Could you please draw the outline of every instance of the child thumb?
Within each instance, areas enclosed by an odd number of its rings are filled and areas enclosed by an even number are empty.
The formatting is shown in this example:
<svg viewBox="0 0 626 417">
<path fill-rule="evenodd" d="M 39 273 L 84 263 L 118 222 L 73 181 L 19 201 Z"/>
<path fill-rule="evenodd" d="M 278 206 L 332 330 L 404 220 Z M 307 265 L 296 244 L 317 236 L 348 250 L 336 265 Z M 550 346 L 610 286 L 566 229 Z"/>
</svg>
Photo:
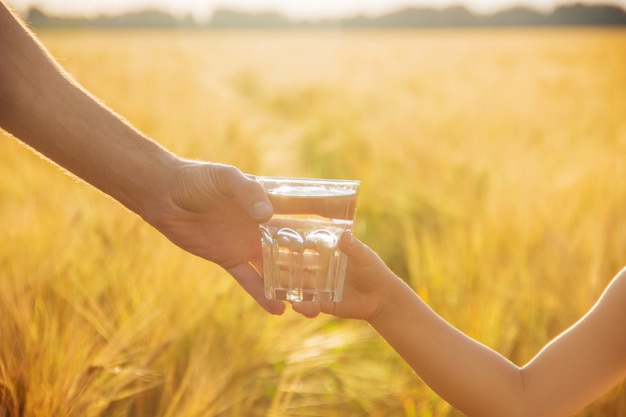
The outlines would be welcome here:
<svg viewBox="0 0 626 417">
<path fill-rule="evenodd" d="M 372 263 L 377 257 L 375 253 L 366 245 L 358 239 L 352 236 L 351 231 L 346 231 L 342 236 L 339 242 L 339 248 L 348 258 L 351 263 L 356 265 L 363 266 Z"/>
</svg>

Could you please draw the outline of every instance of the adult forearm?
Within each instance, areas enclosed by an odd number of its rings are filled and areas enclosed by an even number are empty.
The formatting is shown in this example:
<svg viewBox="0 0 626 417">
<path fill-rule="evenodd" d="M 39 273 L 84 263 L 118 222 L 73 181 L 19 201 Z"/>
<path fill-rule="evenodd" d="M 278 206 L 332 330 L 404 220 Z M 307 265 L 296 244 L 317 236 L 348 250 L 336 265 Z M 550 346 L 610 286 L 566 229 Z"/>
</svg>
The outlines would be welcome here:
<svg viewBox="0 0 626 417">
<path fill-rule="evenodd" d="M 426 383 L 443 398 L 468 416 L 511 416 L 524 415 L 523 384 L 519 368 L 494 351 L 476 342 L 447 323 L 431 309 L 404 283 L 398 282 L 389 298 L 392 302 L 378 316 L 369 322 L 377 331 L 407 362 Z"/>
<path fill-rule="evenodd" d="M 149 209 L 145 205 L 158 196 L 159 190 L 167 179 L 167 171 L 176 160 L 174 156 L 139 132 L 88 94 L 59 67 L 46 51 L 22 25 L 2 6 L 0 13 L 0 83 L 0 126 L 28 145 L 74 174 L 110 195 L 132 210 L 142 215 Z"/>
</svg>

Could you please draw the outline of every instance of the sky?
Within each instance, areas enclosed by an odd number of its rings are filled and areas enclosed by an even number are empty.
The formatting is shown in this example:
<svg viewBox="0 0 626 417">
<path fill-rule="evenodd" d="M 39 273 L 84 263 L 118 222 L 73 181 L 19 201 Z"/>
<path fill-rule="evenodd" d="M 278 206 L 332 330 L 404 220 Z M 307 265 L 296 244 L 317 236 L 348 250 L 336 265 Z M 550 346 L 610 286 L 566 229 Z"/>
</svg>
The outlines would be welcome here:
<svg viewBox="0 0 626 417">
<path fill-rule="evenodd" d="M 439 8 L 455 5 L 463 5 L 477 13 L 489 13 L 517 5 L 529 6 L 543 11 L 549 11 L 558 5 L 579 2 L 590 4 L 615 4 L 626 8 L 626 0 L 105 0 L 5 0 L 5 2 L 21 13 L 34 5 L 51 14 L 91 16 L 99 14 L 112 14 L 140 9 L 155 8 L 179 15 L 191 14 L 200 19 L 207 19 L 215 9 L 226 7 L 242 10 L 255 11 L 276 11 L 297 19 L 310 19 L 328 17 L 343 17 L 359 14 L 374 15 L 409 6 L 418 7 L 432 7 Z"/>
</svg>

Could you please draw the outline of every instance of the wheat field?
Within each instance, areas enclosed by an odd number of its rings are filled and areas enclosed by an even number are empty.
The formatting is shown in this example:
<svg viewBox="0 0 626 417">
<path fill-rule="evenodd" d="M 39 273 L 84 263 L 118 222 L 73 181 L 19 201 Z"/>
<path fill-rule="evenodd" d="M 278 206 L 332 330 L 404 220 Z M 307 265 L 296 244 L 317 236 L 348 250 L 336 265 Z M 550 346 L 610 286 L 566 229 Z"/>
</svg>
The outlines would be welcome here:
<svg viewBox="0 0 626 417">
<path fill-rule="evenodd" d="M 81 84 L 151 137 L 182 156 L 231 163 L 253 174 L 361 179 L 362 185 L 355 234 L 367 243 L 438 312 L 457 327 L 521 365 L 591 307 L 610 279 L 626 264 L 626 30 L 568 28 L 383 31 L 330 30 L 310 31 L 43 31 L 38 34 L 56 58 Z M 0 140 L 0 416 L 208 416 L 367 416 L 448 417 L 461 415 L 434 394 L 365 323 L 328 318 L 304 319 L 289 310 L 283 317 L 269 317 L 220 269 L 181 251 L 111 199 L 66 174 L 5 134 Z M 626 415 L 626 391 L 620 385 L 577 414 L 586 417 Z"/>
</svg>

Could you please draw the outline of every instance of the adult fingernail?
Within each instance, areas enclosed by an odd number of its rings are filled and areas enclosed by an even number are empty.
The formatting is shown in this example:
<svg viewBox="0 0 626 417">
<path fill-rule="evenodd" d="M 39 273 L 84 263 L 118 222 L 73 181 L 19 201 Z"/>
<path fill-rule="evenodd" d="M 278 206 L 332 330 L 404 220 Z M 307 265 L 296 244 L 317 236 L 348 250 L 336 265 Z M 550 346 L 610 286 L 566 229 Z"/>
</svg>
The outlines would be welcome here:
<svg viewBox="0 0 626 417">
<path fill-rule="evenodd" d="M 261 201 L 254 203 L 252 207 L 252 211 L 253 215 L 257 218 L 264 218 L 268 216 L 272 213 L 272 208 L 268 203 Z"/>
</svg>

